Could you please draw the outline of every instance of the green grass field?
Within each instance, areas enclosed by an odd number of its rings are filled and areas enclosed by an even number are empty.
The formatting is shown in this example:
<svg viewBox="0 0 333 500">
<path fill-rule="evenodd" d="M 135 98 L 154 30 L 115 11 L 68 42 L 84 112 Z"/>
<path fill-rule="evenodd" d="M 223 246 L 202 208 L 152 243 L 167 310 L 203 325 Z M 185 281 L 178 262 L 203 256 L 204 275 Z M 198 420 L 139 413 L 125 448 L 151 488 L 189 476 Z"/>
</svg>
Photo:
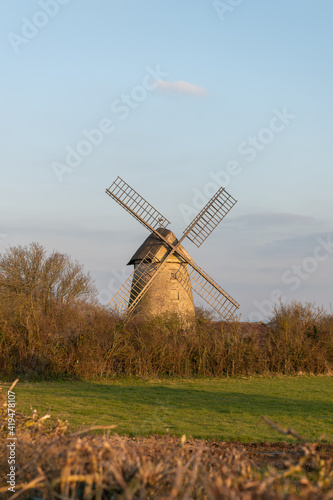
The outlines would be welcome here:
<svg viewBox="0 0 333 500">
<path fill-rule="evenodd" d="M 279 434 L 261 420 L 262 414 L 283 427 L 291 427 L 306 438 L 313 441 L 324 437 L 325 441 L 333 442 L 333 377 L 300 376 L 300 377 L 278 377 L 272 378 L 175 380 L 82 382 L 77 381 L 57 382 L 18 383 L 16 387 L 17 402 L 19 411 L 30 412 L 30 404 L 42 416 L 50 406 L 52 417 L 69 420 L 72 430 L 93 425 L 119 424 L 116 429 L 117 434 L 134 436 L 156 434 L 186 435 L 188 437 L 232 441 L 289 441 L 286 437 Z"/>
</svg>

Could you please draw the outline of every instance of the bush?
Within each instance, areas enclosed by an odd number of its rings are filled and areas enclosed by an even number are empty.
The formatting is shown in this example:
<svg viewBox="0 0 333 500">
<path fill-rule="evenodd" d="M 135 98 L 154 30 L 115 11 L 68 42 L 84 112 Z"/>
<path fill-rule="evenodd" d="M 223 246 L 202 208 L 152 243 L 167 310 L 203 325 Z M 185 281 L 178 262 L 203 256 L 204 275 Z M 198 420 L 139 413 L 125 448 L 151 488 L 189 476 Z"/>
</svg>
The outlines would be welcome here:
<svg viewBox="0 0 333 500">
<path fill-rule="evenodd" d="M 1 359 L 0 376 L 9 379 L 18 376 L 29 378 L 79 377 L 85 379 L 95 379 L 120 376 L 149 377 L 162 377 L 169 376 L 190 377 L 194 376 L 215 377 L 278 373 L 284 374 L 311 373 L 329 373 L 332 367 L 333 355 L 333 319 L 312 307 L 299 304 L 281 305 L 277 308 L 270 327 L 257 329 L 237 321 L 230 323 L 220 323 L 198 317 L 194 328 L 184 327 L 174 315 L 165 315 L 140 323 L 133 321 L 125 325 L 109 310 L 96 304 L 78 302 L 64 308 L 53 308 L 39 323 L 39 337 L 31 343 L 25 326 L 9 322 L 2 317 L 0 323 L 0 354 Z"/>
<path fill-rule="evenodd" d="M 67 256 L 54 252 L 48 258 L 44 249 L 38 243 L 27 247 L 12 248 L 0 258 L 0 377 L 10 379 L 18 376 L 31 379 L 38 378 L 78 377 L 88 379 L 122 376 L 147 377 L 163 377 L 168 376 L 191 377 L 195 376 L 214 377 L 278 373 L 284 374 L 309 373 L 331 373 L 333 361 L 333 317 L 321 309 L 309 304 L 294 303 L 277 305 L 269 325 L 242 323 L 237 320 L 228 323 L 212 321 L 210 313 L 198 309 L 195 324 L 181 320 L 171 313 L 142 322 L 133 320 L 125 324 L 110 310 L 94 302 L 94 286 L 89 276 L 84 273 L 82 267 Z"/>
<path fill-rule="evenodd" d="M 323 308 L 316 307 L 312 304 L 304 304 L 297 302 L 293 302 L 290 304 L 283 304 L 282 302 L 274 308 L 274 314 L 271 320 L 271 326 L 268 347 L 273 371 L 284 373 L 295 373 L 299 372 L 322 373 L 330 372 L 332 367 L 333 355 L 333 316 L 326 314 Z"/>
</svg>

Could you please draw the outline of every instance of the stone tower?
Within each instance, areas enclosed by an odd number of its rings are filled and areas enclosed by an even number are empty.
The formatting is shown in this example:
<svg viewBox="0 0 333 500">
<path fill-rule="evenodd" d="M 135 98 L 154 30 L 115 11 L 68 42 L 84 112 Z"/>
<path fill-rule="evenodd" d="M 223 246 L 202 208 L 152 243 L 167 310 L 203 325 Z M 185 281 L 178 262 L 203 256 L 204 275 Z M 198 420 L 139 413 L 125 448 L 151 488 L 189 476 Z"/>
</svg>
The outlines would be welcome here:
<svg viewBox="0 0 333 500">
<path fill-rule="evenodd" d="M 134 265 L 134 273 L 129 304 L 133 301 L 139 292 L 133 288 L 133 284 L 139 280 L 142 285 L 141 289 L 149 279 L 150 273 L 153 266 L 160 266 L 165 259 L 166 264 L 153 281 L 151 285 L 138 303 L 135 308 L 135 313 L 143 317 L 162 314 L 167 312 L 176 313 L 180 316 L 187 317 L 194 316 L 195 312 L 193 300 L 192 289 L 186 262 L 179 253 L 175 253 L 168 257 L 169 250 L 166 244 L 154 234 L 151 234 L 137 250 L 128 263 L 128 265 Z M 157 230 L 167 241 L 174 245 L 177 243 L 177 239 L 173 233 L 169 230 L 162 228 Z M 139 265 L 146 256 L 149 251 L 151 260 L 143 268 L 137 269 Z M 179 250 L 187 259 L 192 260 L 185 249 L 180 244 Z M 181 279 L 176 279 L 176 272 L 178 275 Z"/>
</svg>

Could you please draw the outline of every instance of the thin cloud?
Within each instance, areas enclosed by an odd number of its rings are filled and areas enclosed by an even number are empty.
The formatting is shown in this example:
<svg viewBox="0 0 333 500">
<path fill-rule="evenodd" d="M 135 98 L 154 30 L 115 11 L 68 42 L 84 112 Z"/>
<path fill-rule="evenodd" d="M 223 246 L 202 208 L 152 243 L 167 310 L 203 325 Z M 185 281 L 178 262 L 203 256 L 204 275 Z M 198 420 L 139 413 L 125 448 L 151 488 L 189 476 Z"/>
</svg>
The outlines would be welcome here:
<svg viewBox="0 0 333 500">
<path fill-rule="evenodd" d="M 314 223 L 315 219 L 311 216 L 289 213 L 273 213 L 264 212 L 260 213 L 254 213 L 246 215 L 235 217 L 231 220 L 225 222 L 234 225 L 251 227 L 255 227 L 259 229 L 266 228 L 273 228 L 279 226 L 279 227 L 283 226 L 285 228 L 288 226 L 293 226 L 297 224 L 301 225 L 303 224 L 308 226 Z"/>
<path fill-rule="evenodd" d="M 182 94 L 201 96 L 206 96 L 207 92 L 205 88 L 185 81 L 179 81 L 169 82 L 162 80 L 157 82 L 158 84 L 158 88 L 162 91 L 172 92 Z"/>
<path fill-rule="evenodd" d="M 257 252 L 262 256 L 269 257 L 273 259 L 292 258 L 296 257 L 301 258 L 313 255 L 314 250 L 322 240 L 325 242 L 330 240 L 331 234 L 327 232 L 322 233 L 318 232 L 314 232 L 310 233 L 297 235 L 293 237 L 282 238 L 262 244 L 257 246 Z"/>
</svg>

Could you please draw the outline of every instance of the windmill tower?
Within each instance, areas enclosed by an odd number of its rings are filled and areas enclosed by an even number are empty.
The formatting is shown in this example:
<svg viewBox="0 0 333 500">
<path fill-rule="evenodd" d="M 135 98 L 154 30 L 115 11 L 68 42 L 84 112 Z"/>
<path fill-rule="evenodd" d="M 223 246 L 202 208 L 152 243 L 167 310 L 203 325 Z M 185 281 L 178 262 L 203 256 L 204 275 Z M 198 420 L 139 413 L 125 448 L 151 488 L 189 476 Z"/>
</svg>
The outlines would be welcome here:
<svg viewBox="0 0 333 500">
<path fill-rule="evenodd" d="M 195 312 L 192 289 L 187 266 L 187 262 L 192 259 L 183 247 L 179 245 L 179 253 L 174 253 L 170 255 L 169 248 L 160 237 L 161 236 L 165 238 L 172 246 L 176 245 L 178 241 L 174 234 L 170 230 L 163 228 L 157 229 L 159 238 L 153 232 L 144 242 L 135 253 L 127 265 L 134 264 L 134 273 L 131 288 L 131 293 L 129 303 L 129 307 L 146 284 L 151 273 L 154 269 L 160 267 L 164 263 L 162 268 L 146 292 L 136 306 L 136 313 L 152 315 L 168 312 L 176 313 L 181 316 L 193 316 Z M 149 252 L 149 263 L 143 265 L 142 263 Z M 182 255 L 186 256 L 186 260 Z"/>
<path fill-rule="evenodd" d="M 220 188 L 184 231 L 182 237 L 178 240 L 170 230 L 166 229 L 170 222 L 123 180 L 118 177 L 105 192 L 151 232 L 151 234 L 138 249 L 128 263 L 134 265 L 134 271 L 125 282 L 111 301 L 110 305 L 121 314 L 128 317 L 134 313 L 142 315 L 159 314 L 167 311 L 185 315 L 194 315 L 193 290 L 201 297 L 224 319 L 229 319 L 239 307 L 238 303 L 198 266 L 192 259 L 181 244 L 186 237 L 198 247 L 202 244 L 235 204 L 236 200 L 226 192 L 224 188 Z"/>
</svg>

